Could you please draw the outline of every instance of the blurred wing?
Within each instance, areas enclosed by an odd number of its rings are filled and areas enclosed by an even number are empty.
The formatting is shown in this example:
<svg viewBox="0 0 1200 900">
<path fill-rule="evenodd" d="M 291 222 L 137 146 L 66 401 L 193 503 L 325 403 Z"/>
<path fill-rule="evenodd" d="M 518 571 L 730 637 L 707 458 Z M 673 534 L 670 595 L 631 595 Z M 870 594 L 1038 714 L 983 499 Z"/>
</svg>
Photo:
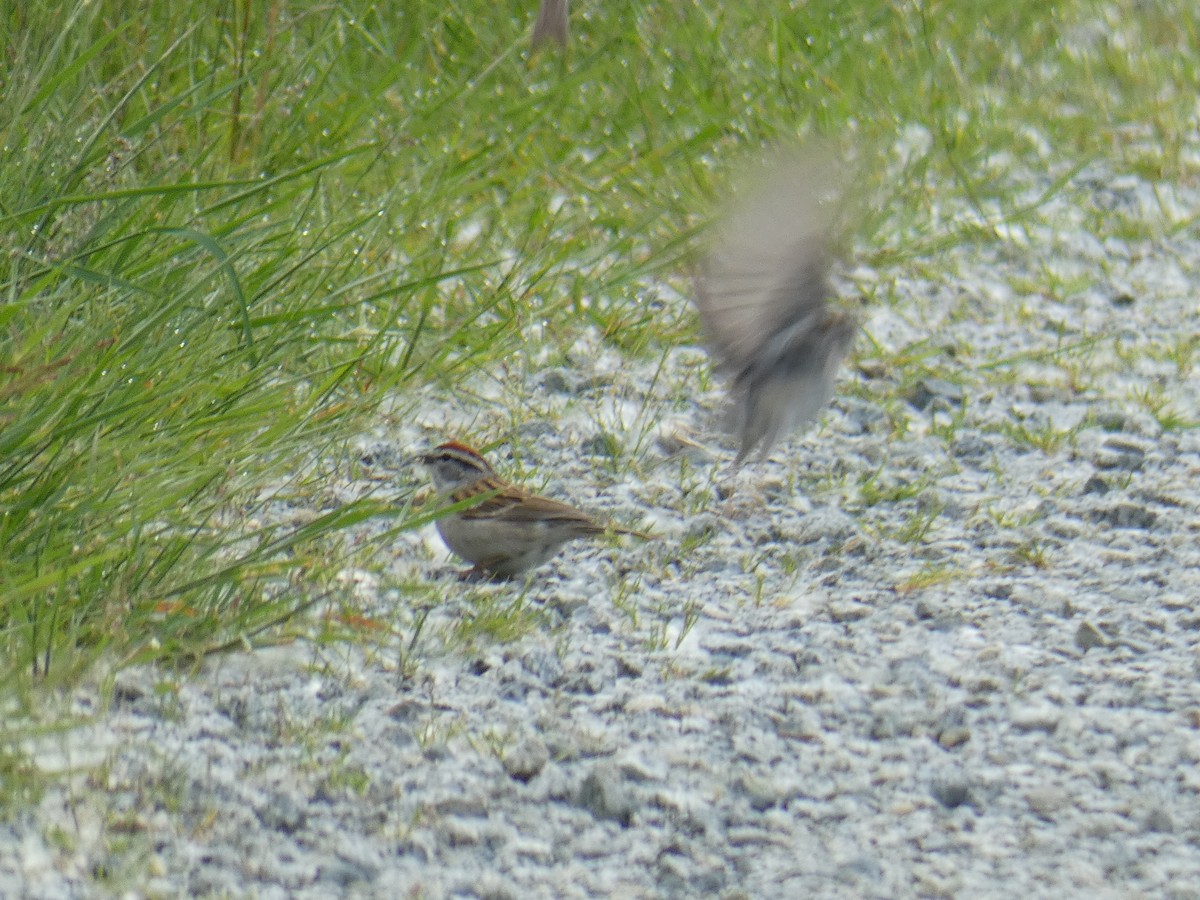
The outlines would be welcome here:
<svg viewBox="0 0 1200 900">
<path fill-rule="evenodd" d="M 828 289 L 830 213 L 819 203 L 820 190 L 830 187 L 814 160 L 794 159 L 770 169 L 745 190 L 741 200 L 719 230 L 713 248 L 695 278 L 696 304 L 710 342 L 723 367 L 739 371 L 749 365 L 772 337 L 809 317 L 816 324 L 822 316 Z"/>
<path fill-rule="evenodd" d="M 568 6 L 569 0 L 542 0 L 534 26 L 531 43 L 532 50 L 536 50 L 545 43 L 552 41 L 560 46 L 566 47 L 568 39 Z"/>
</svg>

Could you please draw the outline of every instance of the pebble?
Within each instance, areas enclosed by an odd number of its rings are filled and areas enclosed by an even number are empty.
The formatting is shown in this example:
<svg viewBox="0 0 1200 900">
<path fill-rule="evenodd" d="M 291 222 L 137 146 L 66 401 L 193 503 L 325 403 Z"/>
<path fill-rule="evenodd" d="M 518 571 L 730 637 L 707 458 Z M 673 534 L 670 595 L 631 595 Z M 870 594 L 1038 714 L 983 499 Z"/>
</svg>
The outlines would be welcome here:
<svg viewBox="0 0 1200 900">
<path fill-rule="evenodd" d="M 972 802 L 971 784 L 961 775 L 939 777 L 934 780 L 931 786 L 931 794 L 935 800 L 947 809 L 953 809 Z"/>
<path fill-rule="evenodd" d="M 590 812 L 598 819 L 610 819 L 626 827 L 631 824 L 637 807 L 633 794 L 618 769 L 610 764 L 600 764 L 593 767 L 584 778 L 580 786 L 576 800 L 577 804 Z"/>
<path fill-rule="evenodd" d="M 509 776 L 521 782 L 527 782 L 542 772 L 549 760 L 549 752 L 544 742 L 536 736 L 530 736 L 517 741 L 503 756 L 503 765 Z"/>
<path fill-rule="evenodd" d="M 942 400 L 954 405 L 960 404 L 964 399 L 966 395 L 964 388 L 960 385 L 941 378 L 928 377 L 920 380 L 908 393 L 907 398 L 912 406 L 920 410 L 924 410 L 937 400 Z"/>
<path fill-rule="evenodd" d="M 1033 732 L 1038 731 L 1051 734 L 1056 731 L 1062 718 L 1062 711 L 1057 707 L 1046 704 L 1039 705 L 1026 705 L 1015 708 L 1011 713 L 1010 720 L 1013 728 L 1018 732 Z"/>
<path fill-rule="evenodd" d="M 1031 810 L 1044 819 L 1053 820 L 1058 811 L 1069 805 L 1070 797 L 1066 791 L 1054 786 L 1044 786 L 1029 791 L 1025 796 Z"/>
<path fill-rule="evenodd" d="M 1113 641 L 1091 622 L 1085 621 L 1080 623 L 1075 632 L 1074 641 L 1077 647 L 1085 652 L 1095 648 L 1106 648 L 1112 646 Z"/>
</svg>

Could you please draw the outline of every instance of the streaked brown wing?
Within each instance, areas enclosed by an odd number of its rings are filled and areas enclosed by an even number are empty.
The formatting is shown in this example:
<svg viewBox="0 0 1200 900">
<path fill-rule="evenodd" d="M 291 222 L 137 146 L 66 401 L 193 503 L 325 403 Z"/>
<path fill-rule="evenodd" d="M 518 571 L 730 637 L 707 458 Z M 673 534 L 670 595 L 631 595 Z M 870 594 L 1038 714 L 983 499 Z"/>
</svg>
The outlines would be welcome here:
<svg viewBox="0 0 1200 900">
<path fill-rule="evenodd" d="M 461 513 L 465 519 L 503 519 L 516 523 L 547 521 L 570 523 L 576 526 L 580 532 L 603 531 L 603 527 L 595 522 L 583 512 L 567 504 L 548 498 L 532 494 L 512 486 L 507 486 L 504 490 Z"/>
</svg>

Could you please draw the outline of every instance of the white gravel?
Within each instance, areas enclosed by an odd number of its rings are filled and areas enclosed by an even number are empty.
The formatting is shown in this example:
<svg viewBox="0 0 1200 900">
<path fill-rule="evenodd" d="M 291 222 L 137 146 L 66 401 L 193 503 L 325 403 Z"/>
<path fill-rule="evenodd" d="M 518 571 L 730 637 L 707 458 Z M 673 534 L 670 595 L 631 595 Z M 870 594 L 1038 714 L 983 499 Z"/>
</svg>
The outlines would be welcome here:
<svg viewBox="0 0 1200 900">
<path fill-rule="evenodd" d="M 475 385 L 505 407 L 487 412 L 430 395 L 406 425 L 382 428 L 356 449 L 405 496 L 423 481 L 395 460 L 445 437 L 510 440 L 491 455 L 498 468 L 626 524 L 650 526 L 660 539 L 573 545 L 526 584 L 462 585 L 431 528 L 399 538 L 388 555 L 345 575 L 346 603 L 390 629 L 369 646 L 311 643 L 211 659 L 195 678 L 146 668 L 123 671 L 107 707 L 95 691 L 80 690 L 74 704 L 94 725 L 45 739 L 41 764 L 77 772 L 6 828 L 0 844 L 0 896 L 208 895 L 274 897 L 1194 897 L 1200 889 L 1200 689 L 1197 681 L 1200 578 L 1196 354 L 1196 241 L 1188 233 L 1134 244 L 1089 232 L 1112 208 L 1159 216 L 1200 207 L 1200 195 L 1087 169 L 1008 243 L 955 248 L 919 270 L 852 271 L 843 288 L 871 294 L 857 357 L 820 426 L 778 448 L 768 462 L 730 473 L 731 446 L 718 432 L 719 384 L 696 388 L 704 356 L 687 347 L 635 366 L 586 334 L 561 370 Z M 486 621 L 520 623 L 511 641 L 487 637 Z M 348 497 L 379 483 L 340 483 Z M 413 655 L 404 653 L 424 615 Z"/>
</svg>

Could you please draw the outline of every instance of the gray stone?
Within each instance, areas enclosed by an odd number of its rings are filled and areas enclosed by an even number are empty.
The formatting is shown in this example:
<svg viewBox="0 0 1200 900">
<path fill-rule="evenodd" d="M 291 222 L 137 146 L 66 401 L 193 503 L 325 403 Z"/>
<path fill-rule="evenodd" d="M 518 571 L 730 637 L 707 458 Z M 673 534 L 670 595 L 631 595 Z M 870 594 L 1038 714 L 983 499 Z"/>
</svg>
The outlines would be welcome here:
<svg viewBox="0 0 1200 900">
<path fill-rule="evenodd" d="M 527 782 L 542 772 L 549 759 L 549 752 L 544 742 L 538 736 L 532 735 L 518 740 L 504 754 L 502 760 L 505 770 L 509 776 L 519 781 Z"/>
<path fill-rule="evenodd" d="M 589 811 L 598 819 L 607 819 L 615 821 L 624 827 L 630 826 L 638 806 L 631 790 L 616 767 L 608 763 L 601 763 L 593 766 L 584 778 L 578 790 L 576 802 L 580 807 Z"/>
</svg>

